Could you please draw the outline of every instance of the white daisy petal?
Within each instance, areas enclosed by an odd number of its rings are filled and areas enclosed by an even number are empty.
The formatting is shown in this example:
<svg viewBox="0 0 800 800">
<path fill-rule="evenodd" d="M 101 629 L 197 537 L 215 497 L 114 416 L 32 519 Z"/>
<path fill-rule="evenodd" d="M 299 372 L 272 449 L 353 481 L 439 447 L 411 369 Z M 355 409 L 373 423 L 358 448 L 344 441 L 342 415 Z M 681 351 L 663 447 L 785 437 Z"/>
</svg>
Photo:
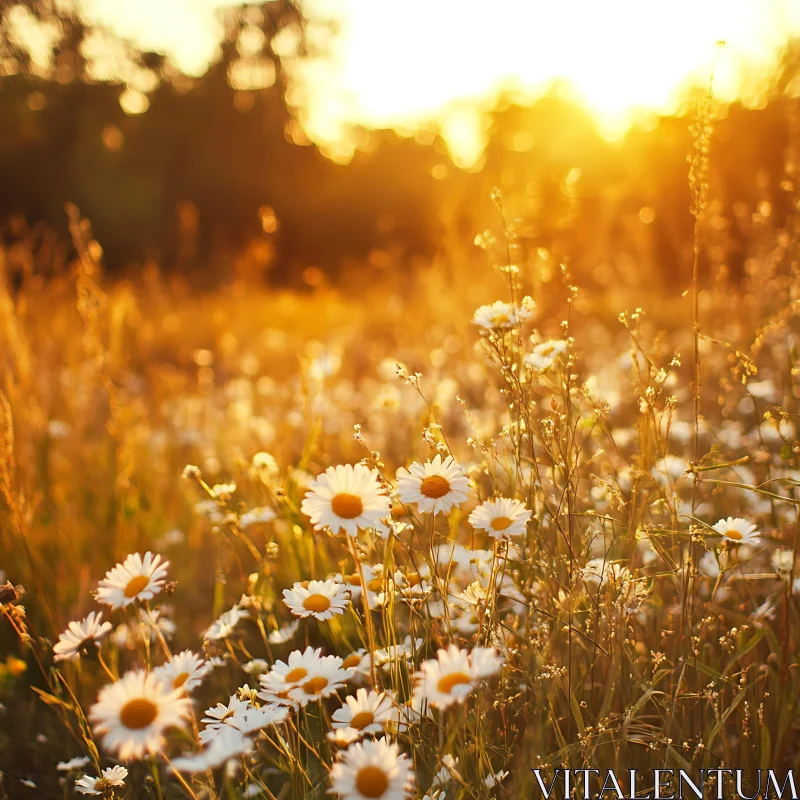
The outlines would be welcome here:
<svg viewBox="0 0 800 800">
<path fill-rule="evenodd" d="M 398 492 L 403 503 L 416 503 L 420 512 L 447 513 L 455 506 L 459 505 L 467 499 L 469 491 L 469 480 L 451 455 L 443 459 L 438 453 L 434 459 L 423 465 L 415 462 L 409 469 L 401 468 L 397 471 Z"/>
<path fill-rule="evenodd" d="M 92 649 L 112 630 L 111 622 L 101 622 L 103 613 L 93 611 L 83 620 L 70 622 L 66 631 L 61 634 L 58 641 L 53 648 L 54 661 L 73 660 Z"/>
<path fill-rule="evenodd" d="M 165 664 L 153 670 L 153 674 L 170 690 L 181 689 L 188 693 L 200 685 L 203 679 L 212 669 L 210 664 L 190 651 L 186 650 L 174 656 Z"/>
<path fill-rule="evenodd" d="M 333 534 L 344 532 L 353 537 L 362 529 L 371 529 L 381 532 L 387 527 L 384 521 L 391 516 L 391 502 L 378 478 L 378 473 L 361 464 L 351 465 L 347 464 L 329 468 L 309 485 L 309 489 L 301 505 L 301 510 L 310 520 L 315 530 L 329 529 Z"/>
<path fill-rule="evenodd" d="M 124 561 L 108 571 L 105 578 L 98 583 L 97 600 L 115 609 L 126 607 L 137 600 L 143 601 L 152 599 L 163 587 L 166 578 L 168 562 L 162 562 L 161 556 L 155 555 L 148 551 L 144 557 L 137 553 L 129 555 Z"/>
<path fill-rule="evenodd" d="M 720 519 L 712 528 L 730 542 L 737 543 L 747 542 L 752 544 L 760 540 L 756 526 L 741 518 L 728 517 L 727 519 Z"/>
<path fill-rule="evenodd" d="M 330 776 L 332 791 L 339 795 L 342 800 L 402 800 L 412 792 L 414 784 L 414 774 L 407 755 L 401 753 L 398 745 L 388 743 L 384 738 L 374 741 L 368 740 L 350 745 L 341 755 L 330 771 Z"/>
<path fill-rule="evenodd" d="M 322 581 L 309 581 L 307 587 L 300 583 L 295 583 L 292 588 L 283 591 L 284 602 L 293 615 L 301 618 L 311 616 L 321 621 L 330 619 L 335 615 L 342 615 L 350 601 L 350 593 L 345 586 L 332 580 Z"/>
<path fill-rule="evenodd" d="M 190 701 L 181 690 L 167 690 L 156 676 L 143 670 L 127 672 L 120 680 L 106 686 L 100 691 L 97 702 L 91 707 L 88 715 L 96 733 L 102 735 L 104 748 L 119 754 L 121 759 L 136 758 L 159 752 L 164 742 L 164 733 L 170 727 L 182 727 L 191 712 Z"/>
<path fill-rule="evenodd" d="M 516 500 L 501 497 L 486 501 L 471 512 L 468 522 L 475 528 L 484 530 L 493 538 L 507 540 L 512 536 L 523 535 L 532 514 L 522 503 Z"/>
</svg>

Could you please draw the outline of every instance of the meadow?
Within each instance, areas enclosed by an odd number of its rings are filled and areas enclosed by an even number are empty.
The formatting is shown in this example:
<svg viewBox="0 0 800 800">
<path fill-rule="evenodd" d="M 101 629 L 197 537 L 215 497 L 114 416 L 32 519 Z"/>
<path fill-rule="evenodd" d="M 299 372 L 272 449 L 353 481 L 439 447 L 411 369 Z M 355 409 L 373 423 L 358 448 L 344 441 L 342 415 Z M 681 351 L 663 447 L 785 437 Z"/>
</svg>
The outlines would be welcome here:
<svg viewBox="0 0 800 800">
<path fill-rule="evenodd" d="M 497 213 L 468 263 L 441 259 L 413 272 L 375 272 L 310 292 L 269 290 L 239 283 L 202 293 L 150 267 L 132 281 L 104 276 L 101 247 L 76 209 L 69 211 L 77 257 L 63 275 L 0 285 L 0 536 L 4 587 L 0 587 L 0 797 L 227 798 L 510 798 L 538 796 L 531 768 L 685 769 L 740 768 L 749 776 L 743 790 L 754 795 L 756 770 L 800 768 L 798 552 L 798 264 L 796 210 L 779 231 L 755 225 L 741 278 L 714 266 L 674 295 L 587 287 L 555 258 L 544 281 L 540 260 L 527 258 L 496 194 Z M 712 222 L 696 189 L 697 248 Z M 4 271 L 26 255 L 0 251 Z M 769 217 L 763 202 L 747 213 Z"/>
</svg>

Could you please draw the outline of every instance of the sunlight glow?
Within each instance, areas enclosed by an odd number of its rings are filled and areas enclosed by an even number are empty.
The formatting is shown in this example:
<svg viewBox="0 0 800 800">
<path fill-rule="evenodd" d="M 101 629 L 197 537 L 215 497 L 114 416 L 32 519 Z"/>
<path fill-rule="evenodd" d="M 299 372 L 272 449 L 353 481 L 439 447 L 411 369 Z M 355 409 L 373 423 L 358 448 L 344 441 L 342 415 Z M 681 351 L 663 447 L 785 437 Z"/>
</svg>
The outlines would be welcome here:
<svg viewBox="0 0 800 800">
<path fill-rule="evenodd" d="M 773 63 L 790 33 L 800 33 L 800 4 L 791 0 L 672 0 L 668 3 L 633 0 L 547 0 L 495 0 L 491 4 L 450 0 L 405 0 L 401 3 L 368 0 L 314 0 L 312 6 L 342 21 L 332 68 L 316 71 L 311 82 L 306 126 L 313 138 L 331 139 L 337 126 L 356 121 L 378 127 L 419 124 L 430 118 L 445 119 L 444 126 L 463 131 L 448 139 L 461 161 L 470 162 L 481 151 L 472 131 L 464 131 L 462 100 L 493 98 L 500 89 L 511 89 L 531 98 L 544 91 L 554 79 L 566 79 L 574 92 L 596 115 L 606 133 L 613 136 L 626 129 L 637 109 L 674 112 L 687 79 L 706 84 L 715 58 L 714 94 L 727 100 L 750 93 L 745 74 L 756 74 Z M 463 122 L 448 126 L 446 120 L 454 112 Z M 716 48 L 719 40 L 727 42 L 725 48 Z"/>
<path fill-rule="evenodd" d="M 434 121 L 442 128 L 456 160 L 465 165 L 478 159 L 484 143 L 476 106 L 489 105 L 499 90 L 511 90 L 528 99 L 538 95 L 559 78 L 569 83 L 570 92 L 594 113 L 608 136 L 621 134 L 639 109 L 670 113 L 678 106 L 688 80 L 705 85 L 715 61 L 714 93 L 724 101 L 756 94 L 753 79 L 774 63 L 789 35 L 800 33 L 800 2 L 793 0 L 602 0 L 494 0 L 490 3 L 467 0 L 306 0 L 304 7 L 311 18 L 335 19 L 340 33 L 330 43 L 331 55 L 322 62 L 303 64 L 295 73 L 298 84 L 293 92 L 307 135 L 345 161 L 354 144 L 346 132 L 350 126 L 418 128 Z M 147 46 L 168 51 L 181 69 L 199 75 L 215 55 L 219 32 L 214 13 L 220 6 L 236 5 L 230 0 L 144 0 L 132 5 L 109 0 L 82 0 L 87 15 L 109 24 Z"/>
</svg>

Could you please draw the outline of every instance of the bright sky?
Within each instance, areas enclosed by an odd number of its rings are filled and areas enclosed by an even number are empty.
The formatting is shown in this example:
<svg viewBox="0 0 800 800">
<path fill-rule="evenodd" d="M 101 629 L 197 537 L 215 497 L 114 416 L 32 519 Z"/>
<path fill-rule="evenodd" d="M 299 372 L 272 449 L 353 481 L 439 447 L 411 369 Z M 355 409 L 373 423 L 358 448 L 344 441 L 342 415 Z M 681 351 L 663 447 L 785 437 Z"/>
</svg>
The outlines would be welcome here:
<svg viewBox="0 0 800 800">
<path fill-rule="evenodd" d="M 475 160 L 483 144 L 478 116 L 463 102 L 490 98 L 500 87 L 512 87 L 534 96 L 555 78 L 566 78 L 610 134 L 621 131 L 636 109 L 673 110 L 688 77 L 707 83 L 712 61 L 716 57 L 714 93 L 726 100 L 748 92 L 741 79 L 772 63 L 790 34 L 800 35 L 800 0 L 487 0 L 306 0 L 307 11 L 336 19 L 340 27 L 329 62 L 305 65 L 301 77 L 307 102 L 302 121 L 312 139 L 336 146 L 349 124 L 414 127 L 434 118 L 441 123 L 457 158 L 466 163 Z M 237 0 L 80 0 L 87 17 L 104 21 L 150 50 L 166 51 L 186 73 L 200 75 L 214 57 L 221 32 L 214 11 Z M 728 43 L 721 50 L 715 46 L 719 39 Z"/>
</svg>

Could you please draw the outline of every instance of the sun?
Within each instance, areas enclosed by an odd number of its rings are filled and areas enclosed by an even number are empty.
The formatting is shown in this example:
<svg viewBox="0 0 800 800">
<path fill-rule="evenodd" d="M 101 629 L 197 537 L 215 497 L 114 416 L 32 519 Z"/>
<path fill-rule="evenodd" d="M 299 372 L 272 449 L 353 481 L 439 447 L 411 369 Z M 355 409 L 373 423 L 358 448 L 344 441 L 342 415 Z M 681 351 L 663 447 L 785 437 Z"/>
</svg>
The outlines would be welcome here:
<svg viewBox="0 0 800 800">
<path fill-rule="evenodd" d="M 371 0 L 314 0 L 308 6 L 316 13 L 337 18 L 340 28 L 328 69 L 308 71 L 306 125 L 312 137 L 325 142 L 351 122 L 381 127 L 414 126 L 433 118 L 439 121 L 456 159 L 468 165 L 479 155 L 484 143 L 478 110 L 501 90 L 513 90 L 525 98 L 538 96 L 557 80 L 566 84 L 575 97 L 591 110 L 608 136 L 623 132 L 638 110 L 674 112 L 689 81 L 706 84 L 713 69 L 715 95 L 727 100 L 742 94 L 745 74 L 751 76 L 774 64 L 789 34 L 800 32 L 800 5 L 789 0 L 673 0 L 669 4 L 634 0 L 497 0 L 490 4 L 461 0 L 378 2 Z"/>
<path fill-rule="evenodd" d="M 690 83 L 706 85 L 713 70 L 715 95 L 724 101 L 747 95 L 756 77 L 774 65 L 789 37 L 800 34 L 800 4 L 794 0 L 672 0 L 663 3 L 638 0 L 429 0 L 304 0 L 303 8 L 310 21 L 334 20 L 338 33 L 327 41 L 324 59 L 300 62 L 291 70 L 303 100 L 298 110 L 305 134 L 335 160 L 348 161 L 356 144 L 347 132 L 355 125 L 415 130 L 432 122 L 441 130 L 457 165 L 475 165 L 486 143 L 482 112 L 502 90 L 533 100 L 557 81 L 594 114 L 606 136 L 615 137 L 625 131 L 639 110 L 674 113 Z M 113 0 L 81 0 L 84 13 L 149 48 L 167 52 L 179 68 L 198 76 L 218 54 L 220 27 L 215 13 L 222 7 L 239 5 L 238 0 L 145 0 L 124 8 Z"/>
</svg>

